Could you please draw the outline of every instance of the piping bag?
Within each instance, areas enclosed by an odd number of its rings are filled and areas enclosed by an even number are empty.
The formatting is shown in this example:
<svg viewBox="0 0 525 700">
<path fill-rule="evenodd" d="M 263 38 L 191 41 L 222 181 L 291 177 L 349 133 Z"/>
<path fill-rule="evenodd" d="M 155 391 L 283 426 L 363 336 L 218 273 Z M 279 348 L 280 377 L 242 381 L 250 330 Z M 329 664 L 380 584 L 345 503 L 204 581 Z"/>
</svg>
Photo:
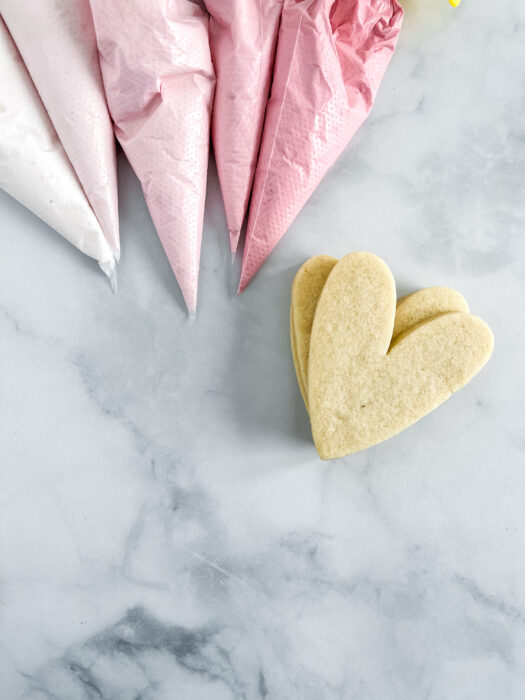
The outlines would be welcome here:
<svg viewBox="0 0 525 700">
<path fill-rule="evenodd" d="M 0 187 L 39 217 L 85 254 L 97 260 L 101 268 L 110 278 L 113 288 L 116 282 L 114 256 L 60 141 L 21 57 L 2 19 L 0 18 L 0 132 Z"/>
<path fill-rule="evenodd" d="M 209 149 L 210 118 L 215 81 L 208 40 L 208 15 L 199 5 L 187 0 L 91 0 L 105 90 L 117 137 L 140 181 L 151 216 L 190 313 L 196 311 L 198 279 Z"/>
<path fill-rule="evenodd" d="M 371 110 L 380 83 L 395 48 L 402 21 L 403 12 L 397 0 L 285 0 L 281 20 L 270 100 L 267 106 L 260 152 L 253 187 L 239 289 L 241 293 L 286 231 L 328 170 L 340 155 Z"/>
<path fill-rule="evenodd" d="M 118 221 L 116 157 L 115 139 L 104 93 L 98 58 L 94 29 L 88 0 L 0 0 L 0 11 L 53 123 L 55 129 L 90 203 L 116 259 L 120 256 Z"/>
<path fill-rule="evenodd" d="M 240 232 L 246 213 L 254 176 L 264 120 L 264 115 L 269 93 L 279 24 L 283 0 L 205 0 L 210 16 L 210 47 L 217 78 L 217 82 L 212 119 L 212 135 L 215 155 L 230 237 L 231 252 L 236 252 Z"/>
</svg>

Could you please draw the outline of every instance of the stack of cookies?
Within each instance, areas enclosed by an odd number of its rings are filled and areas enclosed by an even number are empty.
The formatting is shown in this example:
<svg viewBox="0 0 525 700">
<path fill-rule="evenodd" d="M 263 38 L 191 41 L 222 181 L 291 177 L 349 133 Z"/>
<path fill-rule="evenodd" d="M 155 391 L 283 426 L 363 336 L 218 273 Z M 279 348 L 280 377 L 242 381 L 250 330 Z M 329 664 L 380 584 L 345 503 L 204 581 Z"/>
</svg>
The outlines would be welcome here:
<svg viewBox="0 0 525 700">
<path fill-rule="evenodd" d="M 292 352 L 298 381 L 310 418 L 314 442 L 321 459 L 331 459 L 350 454 L 381 442 L 405 429 L 441 404 L 453 393 L 467 384 L 489 359 L 493 348 L 493 336 L 489 327 L 479 318 L 470 314 L 466 300 L 456 291 L 443 287 L 427 288 L 396 300 L 395 282 L 387 265 L 372 253 L 356 252 L 338 260 L 324 255 L 311 258 L 300 268 L 293 282 L 290 318 Z"/>
</svg>

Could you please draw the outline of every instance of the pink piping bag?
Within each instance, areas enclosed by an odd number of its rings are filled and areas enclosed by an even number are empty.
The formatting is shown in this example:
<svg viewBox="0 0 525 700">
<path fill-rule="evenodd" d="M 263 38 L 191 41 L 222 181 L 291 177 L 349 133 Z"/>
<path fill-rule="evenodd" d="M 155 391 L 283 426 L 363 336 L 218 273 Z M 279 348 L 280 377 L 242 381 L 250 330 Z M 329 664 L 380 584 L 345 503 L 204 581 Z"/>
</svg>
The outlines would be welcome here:
<svg viewBox="0 0 525 700">
<path fill-rule="evenodd" d="M 254 176 L 264 120 L 264 115 L 269 93 L 280 17 L 283 0 L 205 0 L 210 16 L 210 47 L 217 78 L 217 82 L 212 119 L 212 135 L 215 155 L 230 236 L 231 252 L 236 252 L 240 232 L 246 213 Z"/>
<path fill-rule="evenodd" d="M 118 220 L 116 158 L 115 139 L 102 84 L 92 17 L 88 0 L 0 0 L 0 10 L 35 85 L 107 240 L 117 260 L 120 254 Z"/>
<path fill-rule="evenodd" d="M 239 291 L 243 291 L 295 218 L 323 177 L 339 156 L 371 110 L 379 85 L 395 48 L 402 21 L 402 9 L 396 0 L 285 0 L 279 33 L 271 96 L 267 106 L 261 146 L 252 194 Z"/>
<path fill-rule="evenodd" d="M 116 126 L 116 134 L 141 184 L 150 213 L 190 313 L 196 310 L 198 279 L 207 173 L 211 108 L 215 81 L 208 40 L 208 15 L 199 5 L 187 0 L 91 0 L 104 83 L 110 111 Z"/>
<path fill-rule="evenodd" d="M 101 268 L 109 277 L 113 287 L 116 283 L 114 256 L 95 216 L 20 55 L 2 19 L 0 18 L 0 133 L 0 187 L 39 217 L 85 254 L 97 260 Z"/>
</svg>

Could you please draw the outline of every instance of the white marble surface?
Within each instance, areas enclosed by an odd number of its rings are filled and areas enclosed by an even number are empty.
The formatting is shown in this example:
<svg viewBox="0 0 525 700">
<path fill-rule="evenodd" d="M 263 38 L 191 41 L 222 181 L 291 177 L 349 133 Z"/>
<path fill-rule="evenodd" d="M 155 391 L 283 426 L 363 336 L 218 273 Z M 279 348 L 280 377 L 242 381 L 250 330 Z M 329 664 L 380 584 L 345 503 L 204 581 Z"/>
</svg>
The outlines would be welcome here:
<svg viewBox="0 0 525 700">
<path fill-rule="evenodd" d="M 118 295 L 113 296 L 97 267 L 6 196 L 0 194 L 1 492 L 1 697 L 6 700 L 227 700 L 231 699 L 520 700 L 525 696 L 525 521 L 524 342 L 525 6 L 522 0 L 467 0 L 455 11 L 443 0 L 407 0 L 405 28 L 372 116 L 243 296 L 233 296 L 239 268 L 230 266 L 226 226 L 215 172 L 210 179 L 205 229 L 198 319 L 189 325 L 176 284 L 148 217 L 137 182 L 122 158 L 120 162 L 122 245 Z M 403 292 L 439 283 L 459 289 L 494 330 L 497 345 L 491 362 L 468 387 L 404 434 L 366 452 L 328 464 L 317 460 L 293 371 L 288 342 L 289 288 L 295 270 L 306 257 L 321 252 L 341 255 L 353 249 L 373 250 L 389 263 Z"/>
</svg>

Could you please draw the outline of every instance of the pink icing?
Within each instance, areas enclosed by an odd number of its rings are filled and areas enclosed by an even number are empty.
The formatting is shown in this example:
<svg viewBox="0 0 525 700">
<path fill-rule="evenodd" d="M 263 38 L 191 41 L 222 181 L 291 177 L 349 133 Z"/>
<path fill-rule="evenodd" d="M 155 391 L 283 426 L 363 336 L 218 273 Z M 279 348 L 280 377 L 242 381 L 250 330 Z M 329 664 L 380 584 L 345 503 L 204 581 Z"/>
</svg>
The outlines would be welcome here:
<svg viewBox="0 0 525 700">
<path fill-rule="evenodd" d="M 331 167 L 370 112 L 380 83 L 395 48 L 401 25 L 403 12 L 397 0 L 285 0 L 279 33 L 271 96 L 267 106 L 260 152 L 254 182 L 239 290 L 243 291 L 295 218 L 327 171 Z"/>
<path fill-rule="evenodd" d="M 146 0 L 91 0 L 104 83 L 110 111 L 116 126 L 116 134 L 132 166 L 140 180 L 151 216 L 181 290 L 189 311 L 194 312 L 196 307 L 209 148 L 210 116 L 215 82 L 208 41 L 208 16 L 198 5 L 188 0 L 172 0 L 168 3 L 157 3 Z"/>
<path fill-rule="evenodd" d="M 217 83 L 212 121 L 212 134 L 215 154 L 230 236 L 231 251 L 235 252 L 244 218 L 246 213 L 254 176 L 272 73 L 279 22 L 283 0 L 205 0 L 210 16 L 210 43 L 213 61 L 217 77 Z"/>
</svg>

